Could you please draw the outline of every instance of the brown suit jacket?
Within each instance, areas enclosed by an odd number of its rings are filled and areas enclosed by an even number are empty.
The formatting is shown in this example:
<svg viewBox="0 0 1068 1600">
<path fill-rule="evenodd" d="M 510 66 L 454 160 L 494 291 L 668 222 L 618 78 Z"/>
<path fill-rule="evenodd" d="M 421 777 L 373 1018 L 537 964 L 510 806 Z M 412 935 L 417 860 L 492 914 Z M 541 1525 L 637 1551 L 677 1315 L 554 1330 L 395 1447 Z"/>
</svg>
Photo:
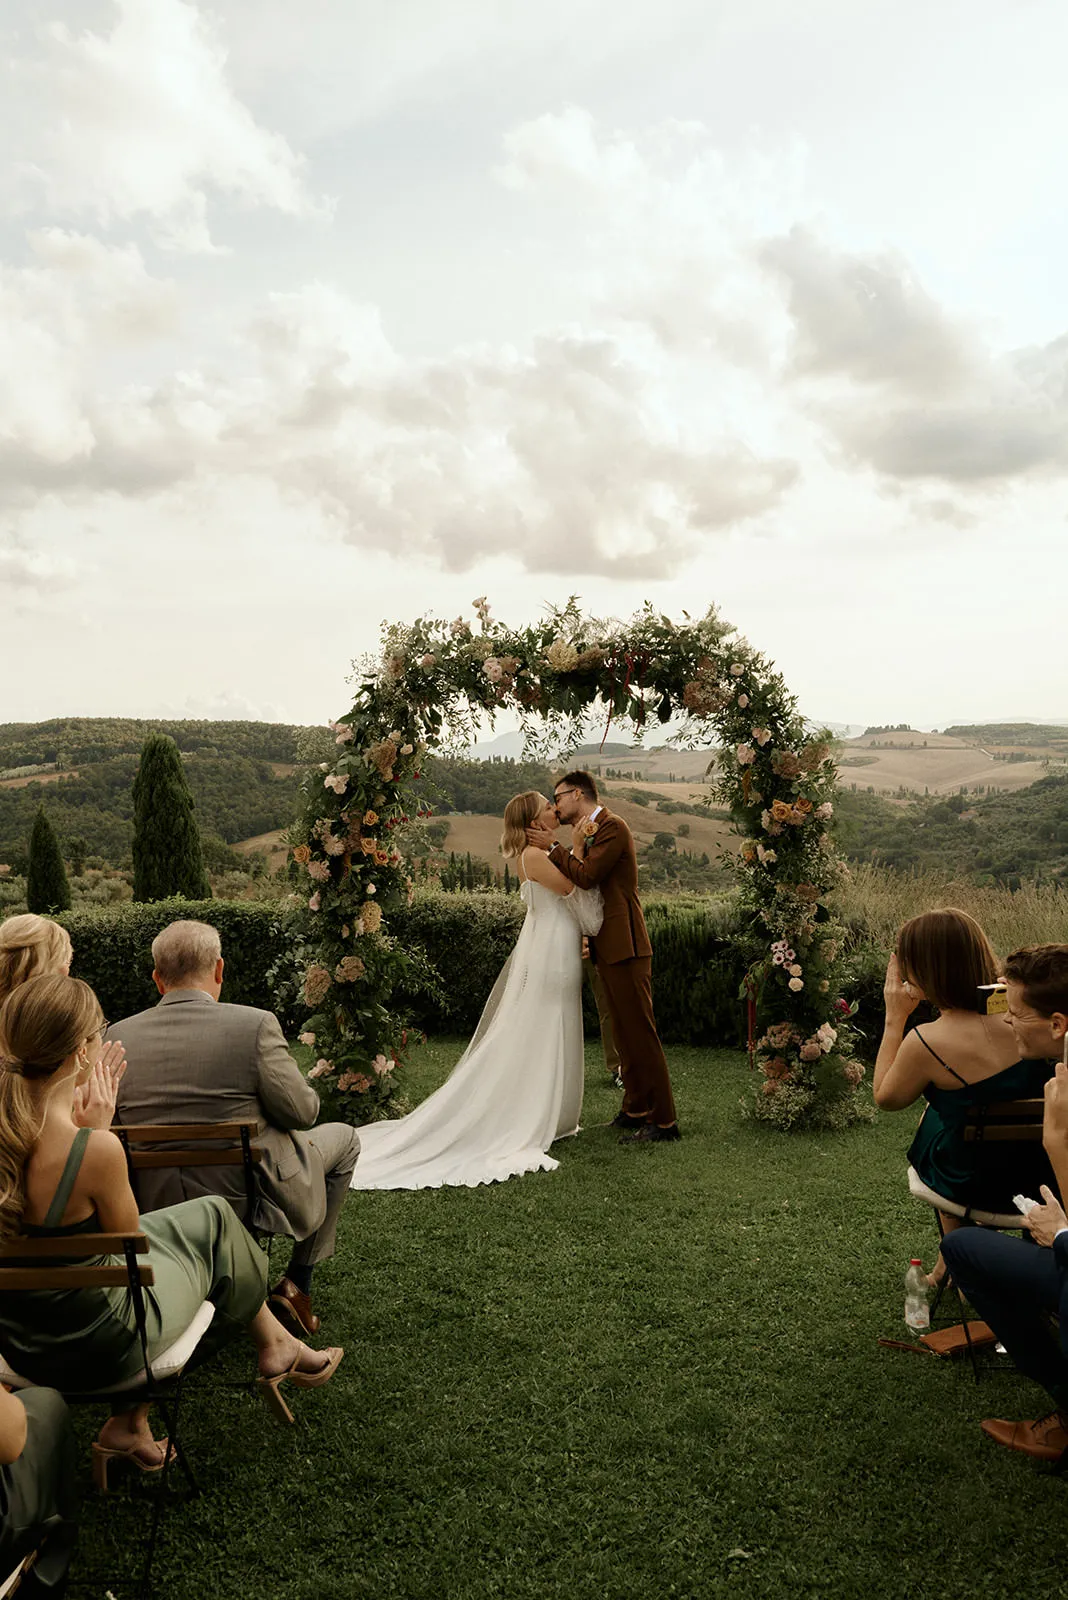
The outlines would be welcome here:
<svg viewBox="0 0 1068 1600">
<path fill-rule="evenodd" d="M 636 852 L 633 837 L 624 820 L 602 807 L 596 818 L 597 831 L 588 842 L 584 856 L 572 855 L 559 843 L 553 845 L 549 853 L 553 864 L 581 888 L 599 887 L 604 897 L 604 919 L 599 933 L 590 941 L 595 961 L 613 964 L 637 957 L 651 957 L 652 950 L 638 896 Z"/>
<path fill-rule="evenodd" d="M 321 1158 L 302 1130 L 312 1127 L 319 1113 L 319 1098 L 293 1061 L 275 1015 L 257 1008 L 216 1002 L 206 993 L 193 989 L 170 990 L 156 1006 L 110 1026 L 108 1037 L 122 1039 L 129 1064 L 118 1093 L 117 1120 L 127 1125 L 187 1122 L 256 1122 L 262 1126 L 256 1141 L 263 1153 L 259 1169 L 260 1195 L 253 1223 L 260 1228 L 304 1239 L 320 1227 L 326 1212 L 325 1175 Z M 137 1174 L 140 1210 L 158 1209 L 202 1194 L 222 1194 L 244 1220 L 246 1207 L 243 1176 L 240 1167 L 149 1168 Z"/>
</svg>

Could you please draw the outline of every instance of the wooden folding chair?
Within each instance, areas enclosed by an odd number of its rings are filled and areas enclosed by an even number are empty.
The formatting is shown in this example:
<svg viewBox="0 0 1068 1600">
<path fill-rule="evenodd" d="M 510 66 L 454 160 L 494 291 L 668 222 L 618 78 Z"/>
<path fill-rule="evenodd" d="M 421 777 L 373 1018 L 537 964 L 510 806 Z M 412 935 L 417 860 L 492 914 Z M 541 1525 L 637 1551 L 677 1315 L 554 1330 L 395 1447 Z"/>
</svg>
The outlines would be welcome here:
<svg viewBox="0 0 1068 1600">
<path fill-rule="evenodd" d="M 137 1196 L 136 1172 L 148 1169 L 221 1166 L 239 1166 L 243 1169 L 246 1209 L 244 1220 L 251 1231 L 258 1190 L 256 1165 L 262 1156 L 262 1149 L 252 1142 L 259 1132 L 259 1123 L 230 1122 L 226 1123 L 182 1123 L 147 1125 L 112 1124 L 112 1130 L 123 1144 L 132 1188 Z"/>
<path fill-rule="evenodd" d="M 0 1246 L 0 1289 L 3 1293 L 109 1287 L 126 1288 L 130 1294 L 143 1365 L 131 1378 L 110 1384 L 94 1383 L 91 1364 L 87 1364 L 84 1385 L 60 1389 L 68 1403 L 110 1403 L 120 1396 L 134 1405 L 148 1402 L 159 1407 L 176 1460 L 194 1496 L 200 1491 L 177 1434 L 183 1373 L 216 1313 L 212 1301 L 203 1302 L 180 1337 L 152 1360 L 149 1355 L 145 1290 L 155 1282 L 152 1267 L 137 1260 L 149 1251 L 149 1241 L 141 1232 L 66 1235 L 52 1238 L 17 1237 Z M 169 1450 L 163 1466 L 138 1593 L 141 1600 L 149 1593 L 149 1581 L 166 1501 L 171 1454 Z M 0 1380 L 15 1390 L 34 1386 L 0 1357 Z"/>
<path fill-rule="evenodd" d="M 1013 1154 L 1013 1147 L 1032 1146 L 1041 1142 L 1044 1110 L 1044 1099 L 1023 1099 L 1016 1101 L 994 1102 L 972 1107 L 962 1128 L 965 1144 L 983 1146 L 977 1168 L 979 1180 L 988 1177 L 999 1190 L 1004 1190 L 1004 1178 L 1000 1176 Z M 942 1214 L 958 1218 L 964 1222 L 1003 1231 L 1024 1231 L 1023 1217 L 1018 1211 L 1000 1212 L 974 1205 L 963 1205 L 940 1194 L 925 1183 L 910 1165 L 908 1172 L 909 1192 L 935 1210 L 940 1249 L 945 1235 Z M 934 1316 L 947 1289 L 952 1288 L 957 1294 L 973 1373 L 977 1382 L 981 1374 L 970 1337 L 964 1297 L 947 1268 L 931 1308 Z M 1040 1182 L 1052 1182 L 1052 1170 L 1042 1152 L 1036 1152 L 1034 1189 L 1038 1190 Z M 1037 1191 L 1029 1197 L 1039 1198 Z"/>
</svg>

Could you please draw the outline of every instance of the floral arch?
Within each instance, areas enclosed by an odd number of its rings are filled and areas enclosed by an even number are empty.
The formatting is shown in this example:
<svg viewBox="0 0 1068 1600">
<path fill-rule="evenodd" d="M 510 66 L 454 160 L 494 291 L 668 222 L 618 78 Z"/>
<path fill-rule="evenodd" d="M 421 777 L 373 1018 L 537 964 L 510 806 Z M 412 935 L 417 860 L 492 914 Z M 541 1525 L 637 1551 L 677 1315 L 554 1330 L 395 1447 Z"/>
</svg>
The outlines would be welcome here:
<svg viewBox="0 0 1068 1600">
<path fill-rule="evenodd" d="M 336 755 L 304 776 L 305 814 L 293 832 L 293 858 L 308 876 L 313 961 L 304 974 L 304 997 L 311 1014 L 302 1037 L 319 1055 L 313 1071 L 338 1112 L 357 1124 L 387 1113 L 407 1033 L 389 998 L 409 959 L 390 934 L 390 917 L 414 892 L 393 830 L 414 815 L 430 815 L 415 786 L 427 751 L 471 738 L 477 717 L 506 709 L 519 713 L 529 746 L 545 751 L 573 749 L 593 708 L 638 730 L 682 716 L 681 747 L 717 746 L 725 752 L 709 796 L 729 806 L 742 843 L 736 862 L 742 901 L 764 950 L 748 973 L 751 1060 L 759 1069 L 752 1111 L 782 1127 L 842 1124 L 858 1115 L 862 1068 L 849 1057 L 849 1006 L 839 993 L 840 935 L 824 903 L 841 870 L 828 829 L 837 775 L 829 738 L 809 733 L 780 674 L 712 609 L 698 621 L 673 622 L 647 606 L 627 623 L 584 618 L 574 601 L 523 631 L 504 628 L 482 598 L 474 603 L 476 622 L 428 619 L 384 626 L 382 656 L 365 663 L 354 707 L 335 724 Z"/>
</svg>

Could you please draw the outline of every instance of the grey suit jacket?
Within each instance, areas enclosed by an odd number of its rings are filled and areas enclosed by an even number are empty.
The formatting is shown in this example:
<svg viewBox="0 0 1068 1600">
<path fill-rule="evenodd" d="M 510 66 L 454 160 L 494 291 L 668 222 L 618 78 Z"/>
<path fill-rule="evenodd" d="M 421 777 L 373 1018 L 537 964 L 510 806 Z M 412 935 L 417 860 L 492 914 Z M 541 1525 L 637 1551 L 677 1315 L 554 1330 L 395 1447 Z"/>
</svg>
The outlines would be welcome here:
<svg viewBox="0 0 1068 1600">
<path fill-rule="evenodd" d="M 257 1227 L 303 1240 L 322 1224 L 327 1207 L 322 1159 L 304 1132 L 316 1122 L 320 1099 L 294 1063 L 275 1015 L 255 1008 L 217 1002 L 199 989 L 178 989 L 167 993 L 155 1007 L 111 1025 L 107 1037 L 123 1040 L 129 1067 L 119 1089 L 117 1119 L 124 1124 L 249 1121 L 261 1124 L 260 1198 L 252 1222 Z M 243 1173 L 240 1167 L 151 1168 L 137 1174 L 140 1210 L 153 1210 L 203 1194 L 222 1194 L 247 1221 Z"/>
</svg>

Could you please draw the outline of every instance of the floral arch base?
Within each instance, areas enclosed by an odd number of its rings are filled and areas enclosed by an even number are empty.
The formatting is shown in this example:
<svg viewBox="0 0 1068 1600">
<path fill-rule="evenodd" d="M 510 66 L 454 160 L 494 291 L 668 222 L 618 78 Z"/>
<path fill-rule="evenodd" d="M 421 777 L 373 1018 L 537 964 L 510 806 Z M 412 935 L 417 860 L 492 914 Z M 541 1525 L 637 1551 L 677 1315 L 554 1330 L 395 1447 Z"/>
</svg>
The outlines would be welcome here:
<svg viewBox="0 0 1068 1600">
<path fill-rule="evenodd" d="M 304 974 L 304 997 L 311 1013 L 302 1038 L 319 1056 L 312 1070 L 334 1113 L 358 1124 L 388 1114 L 407 1037 L 403 1018 L 389 1002 L 412 960 L 390 934 L 390 915 L 412 897 L 412 882 L 394 834 L 398 824 L 429 813 L 418 782 L 427 751 L 470 742 L 477 718 L 503 710 L 519 713 L 529 747 L 543 754 L 574 748 L 592 711 L 638 730 L 681 718 L 680 748 L 721 747 L 724 755 L 709 797 L 729 806 L 742 843 L 735 864 L 757 955 L 746 980 L 755 1081 L 750 1112 L 781 1127 L 844 1125 L 863 1115 L 862 1067 L 851 1058 L 850 1004 L 839 994 L 841 935 L 825 904 L 841 870 L 828 829 L 838 773 L 828 737 L 809 733 L 780 674 L 712 610 L 699 620 L 675 623 L 647 607 L 626 623 L 585 618 L 574 602 L 519 632 L 496 623 L 482 598 L 474 603 L 475 621 L 426 619 L 384 626 L 382 656 L 364 663 L 354 707 L 335 724 L 335 757 L 305 774 L 305 813 L 293 833 L 293 858 L 308 876 L 310 939 L 316 957 Z"/>
</svg>

